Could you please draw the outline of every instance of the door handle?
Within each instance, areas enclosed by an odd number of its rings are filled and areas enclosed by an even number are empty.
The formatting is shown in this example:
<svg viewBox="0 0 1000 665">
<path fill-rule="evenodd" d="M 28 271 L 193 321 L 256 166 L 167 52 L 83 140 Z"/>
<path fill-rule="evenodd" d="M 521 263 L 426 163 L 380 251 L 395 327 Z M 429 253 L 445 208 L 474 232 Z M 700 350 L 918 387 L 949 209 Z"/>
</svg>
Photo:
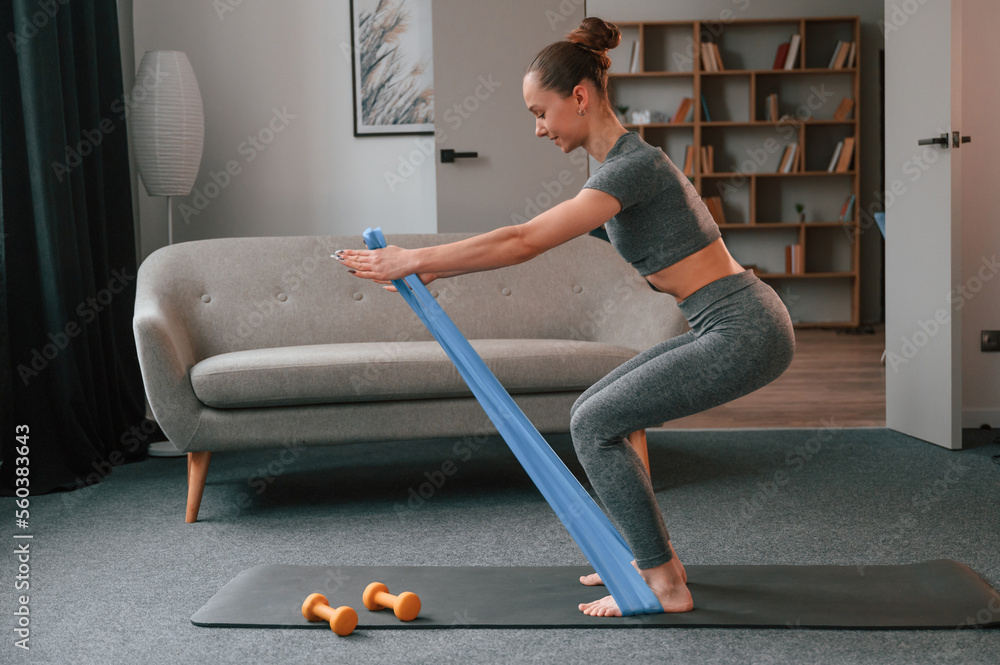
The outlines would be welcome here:
<svg viewBox="0 0 1000 665">
<path fill-rule="evenodd" d="M 971 143 L 971 137 L 967 136 L 960 136 L 960 132 L 956 131 L 953 131 L 952 141 L 954 148 L 959 148 L 962 143 Z"/>
<path fill-rule="evenodd" d="M 441 163 L 454 163 L 457 158 L 478 158 L 478 152 L 457 152 L 452 149 L 441 149 Z"/>
<path fill-rule="evenodd" d="M 934 138 L 924 139 L 918 140 L 918 145 L 932 145 L 937 144 L 941 145 L 946 148 L 949 148 L 948 133 L 942 133 L 939 138 Z"/>
</svg>

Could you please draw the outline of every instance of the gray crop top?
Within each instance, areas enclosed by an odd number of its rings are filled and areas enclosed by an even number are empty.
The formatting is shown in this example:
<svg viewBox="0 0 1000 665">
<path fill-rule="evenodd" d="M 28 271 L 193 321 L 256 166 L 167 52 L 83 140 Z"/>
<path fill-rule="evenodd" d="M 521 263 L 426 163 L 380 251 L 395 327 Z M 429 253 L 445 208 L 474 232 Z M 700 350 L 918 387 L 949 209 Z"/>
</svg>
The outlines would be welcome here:
<svg viewBox="0 0 1000 665">
<path fill-rule="evenodd" d="M 669 266 L 703 248 L 721 236 L 720 230 L 692 183 L 660 148 L 649 145 L 631 130 L 621 136 L 583 186 L 605 192 L 616 198 L 622 206 L 622 210 L 605 225 L 611 243 L 623 258 L 633 265 L 643 277 Z"/>
</svg>

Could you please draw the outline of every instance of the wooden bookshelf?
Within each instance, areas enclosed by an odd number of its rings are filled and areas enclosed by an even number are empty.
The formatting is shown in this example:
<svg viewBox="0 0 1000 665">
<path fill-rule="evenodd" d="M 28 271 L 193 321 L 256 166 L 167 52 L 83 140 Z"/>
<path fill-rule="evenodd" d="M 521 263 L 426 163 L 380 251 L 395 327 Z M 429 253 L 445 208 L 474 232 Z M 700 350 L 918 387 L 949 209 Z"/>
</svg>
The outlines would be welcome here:
<svg viewBox="0 0 1000 665">
<path fill-rule="evenodd" d="M 820 17 L 713 21 L 618 22 L 623 41 L 611 54 L 610 84 L 613 105 L 651 113 L 651 122 L 633 124 L 627 116 L 623 124 L 651 144 L 658 146 L 682 169 L 687 146 L 693 146 L 694 172 L 689 176 L 702 197 L 720 196 L 725 221 L 719 225 L 729 250 L 742 265 L 755 265 L 759 275 L 781 295 L 797 327 L 853 327 L 859 325 L 860 282 L 859 278 L 860 134 L 860 24 L 857 16 Z M 791 69 L 773 69 L 779 46 L 799 34 L 797 57 Z M 828 171 L 838 142 L 853 138 L 853 156 L 845 171 Z M 785 245 L 800 244 L 804 255 L 804 272 L 786 272 Z M 704 40 L 716 43 L 724 70 L 708 72 L 700 45 Z M 854 43 L 853 64 L 836 69 L 829 67 L 839 42 Z M 789 143 L 797 143 L 792 172 L 778 172 L 783 155 Z M 685 96 L 693 100 L 692 112 L 685 122 L 670 122 Z M 853 108 L 845 120 L 834 119 L 834 113 L 844 97 L 853 99 Z M 768 96 L 777 94 L 778 119 L 768 118 Z M 709 169 L 702 162 L 702 147 L 711 146 L 715 156 Z M 852 210 L 844 221 L 840 217 L 846 197 L 854 196 Z M 795 204 L 804 205 L 804 221 L 799 220 Z"/>
</svg>

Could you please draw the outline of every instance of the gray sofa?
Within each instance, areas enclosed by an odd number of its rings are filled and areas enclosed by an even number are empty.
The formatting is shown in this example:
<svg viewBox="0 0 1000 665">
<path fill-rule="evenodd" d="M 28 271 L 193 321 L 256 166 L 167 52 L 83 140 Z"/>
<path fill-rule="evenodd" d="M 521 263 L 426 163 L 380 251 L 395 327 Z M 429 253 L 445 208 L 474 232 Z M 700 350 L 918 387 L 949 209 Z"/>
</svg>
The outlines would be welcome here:
<svg viewBox="0 0 1000 665">
<path fill-rule="evenodd" d="M 181 243 L 154 251 L 138 270 L 134 330 L 145 389 L 153 414 L 172 444 L 188 454 L 187 522 L 196 522 L 211 453 L 271 447 L 410 440 L 492 434 L 495 430 L 445 354 L 399 295 L 355 277 L 328 255 L 338 248 L 363 247 L 361 237 L 267 237 L 218 239 Z M 521 265 L 436 281 L 428 287 L 541 433 L 568 432 L 570 406 L 585 388 L 639 351 L 689 329 L 673 298 L 652 290 L 606 242 L 585 235 Z M 388 235 L 390 244 L 413 247 L 459 240 L 465 234 Z"/>
</svg>

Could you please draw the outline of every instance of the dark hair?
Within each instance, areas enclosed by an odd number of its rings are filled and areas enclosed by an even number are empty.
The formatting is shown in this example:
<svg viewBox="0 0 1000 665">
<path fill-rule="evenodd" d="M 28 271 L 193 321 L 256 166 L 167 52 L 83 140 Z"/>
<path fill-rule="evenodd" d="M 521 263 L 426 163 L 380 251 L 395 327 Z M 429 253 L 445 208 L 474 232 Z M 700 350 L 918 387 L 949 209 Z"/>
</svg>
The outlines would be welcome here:
<svg viewBox="0 0 1000 665">
<path fill-rule="evenodd" d="M 583 19 L 579 27 L 567 35 L 565 40 L 553 43 L 543 49 L 529 66 L 525 74 L 537 73 L 541 87 L 555 92 L 564 97 L 571 96 L 573 88 L 585 80 L 589 80 L 594 84 L 600 98 L 608 102 L 608 69 L 611 63 L 606 51 L 617 47 L 621 40 L 621 32 L 616 26 L 594 16 Z"/>
</svg>

